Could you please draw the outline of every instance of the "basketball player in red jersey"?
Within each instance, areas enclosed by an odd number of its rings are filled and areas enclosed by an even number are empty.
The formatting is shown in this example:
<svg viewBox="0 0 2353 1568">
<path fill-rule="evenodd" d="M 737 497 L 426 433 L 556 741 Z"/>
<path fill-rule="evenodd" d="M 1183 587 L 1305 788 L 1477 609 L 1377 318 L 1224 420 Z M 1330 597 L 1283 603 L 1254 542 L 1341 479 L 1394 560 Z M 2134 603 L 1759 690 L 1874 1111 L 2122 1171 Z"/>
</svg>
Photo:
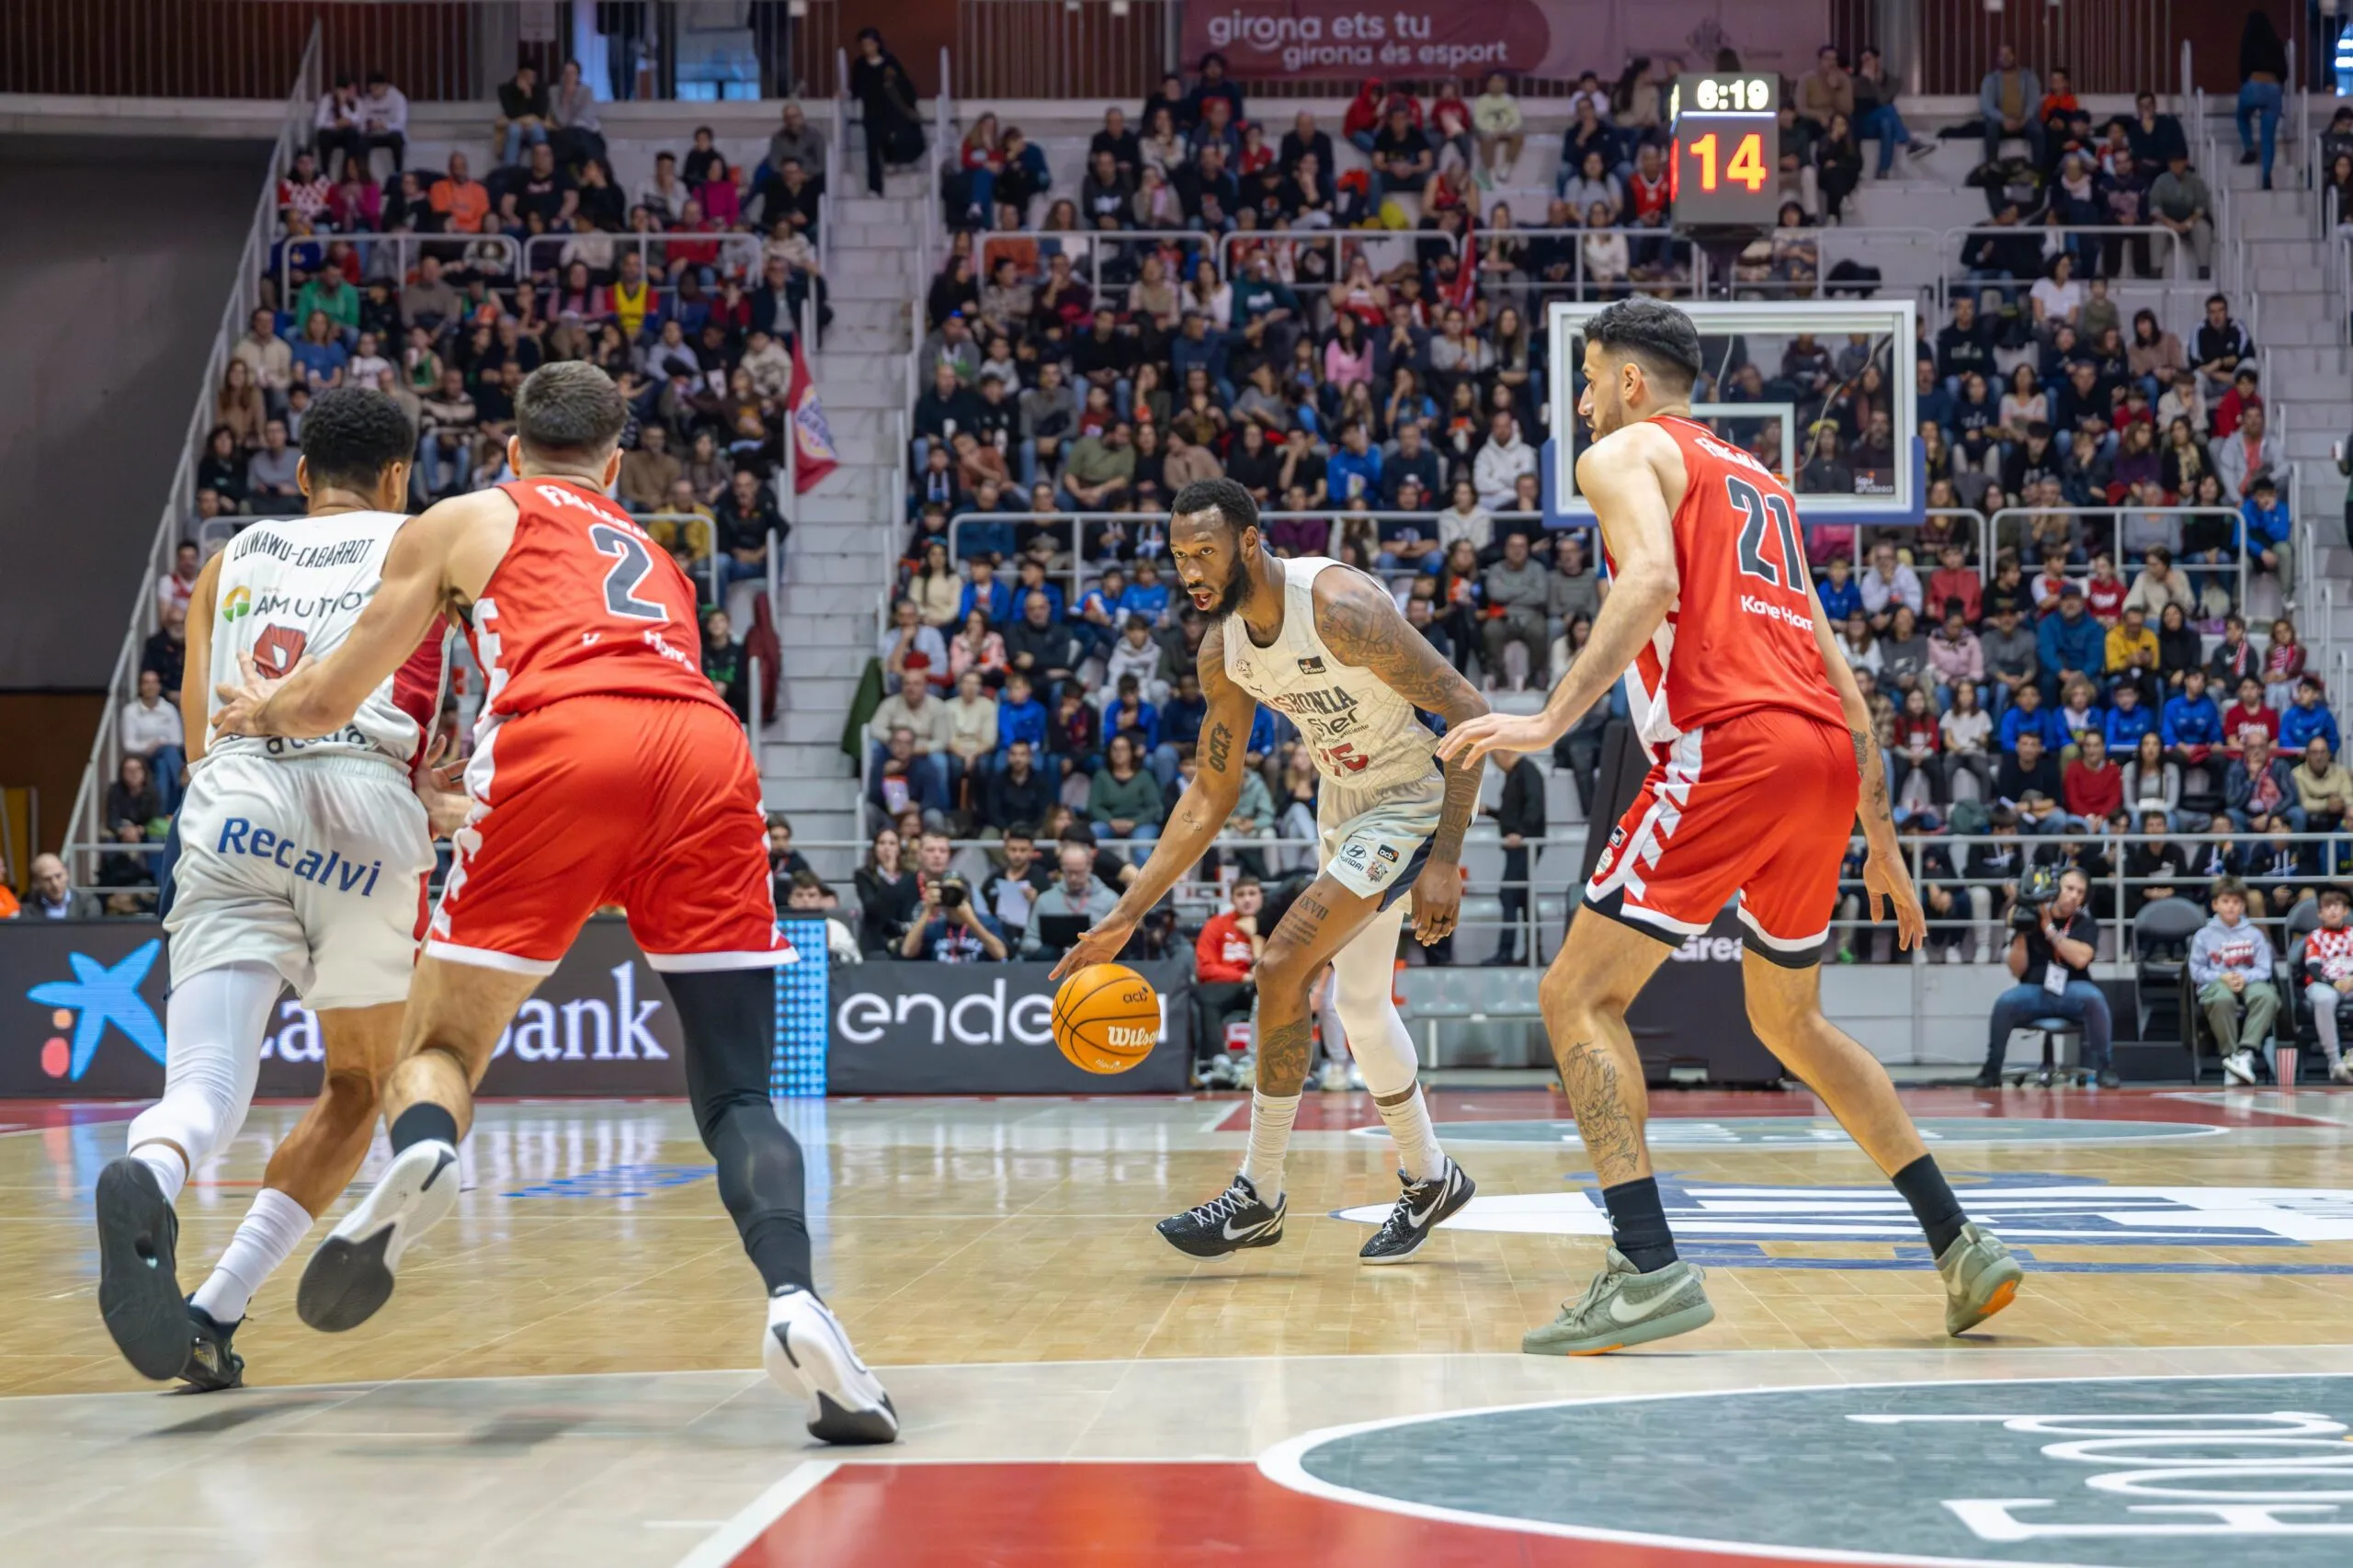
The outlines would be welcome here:
<svg viewBox="0 0 2353 1568">
<path fill-rule="evenodd" d="M 1957 1335 L 2009 1304 L 2023 1271 L 2000 1241 L 1967 1220 L 1876 1058 L 1822 1015 L 1818 969 L 1858 805 L 1870 851 L 1864 878 L 1874 921 L 1891 905 L 1904 948 L 1925 934 L 1920 908 L 1893 833 L 1886 776 L 1865 702 L 1818 609 L 1790 494 L 1758 461 L 1688 417 L 1690 392 L 1702 363 L 1698 331 L 1681 311 L 1639 297 L 1604 309 L 1586 324 L 1581 414 L 1597 438 L 1577 461 L 1577 483 L 1598 519 L 1613 579 L 1586 653 L 1536 715 L 1480 717 L 1451 729 L 1438 748 L 1449 759 L 1551 748 L 1624 671 L 1632 711 L 1655 764 L 1602 856 L 1540 994 L 1557 1063 L 1608 1210 L 1614 1244 L 1592 1288 L 1522 1341 L 1531 1354 L 1593 1354 L 1681 1334 L 1713 1320 L 1699 1270 L 1677 1258 L 1643 1140 L 1647 1096 L 1625 1011 L 1661 963 L 1739 894 L 1748 1017 L 1758 1038 L 1819 1096 L 1908 1200 L 1927 1234 L 1947 1290 L 1946 1330 Z"/>
<path fill-rule="evenodd" d="M 767 1091 L 773 1034 L 773 967 L 796 960 L 774 921 L 758 777 L 743 732 L 700 671 L 696 594 L 680 570 L 609 497 L 628 409 L 614 384 L 595 367 L 571 361 L 541 367 L 521 388 L 508 456 L 519 481 L 437 504 L 401 530 L 384 557 L 381 585 L 341 646 L 283 677 L 222 687 L 217 732 L 308 737 L 335 731 L 444 614 L 466 626 L 489 684 L 465 780 L 472 804 L 410 992 L 399 1057 L 381 1098 L 396 1158 L 371 1193 L 335 1227 L 307 1267 L 296 1301 L 304 1322 L 330 1333 L 357 1326 L 385 1302 L 404 1250 L 457 1203 L 456 1147 L 472 1118 L 472 1096 L 505 1028 L 597 907 L 618 902 L 676 1007 L 686 1044 L 686 1078 L 699 1132 L 717 1163 L 719 1190 L 770 1294 L 762 1356 L 773 1378 L 807 1396 L 812 1433 L 830 1442 L 887 1442 L 897 1435 L 894 1409 L 813 1289 L 800 1146 L 777 1119 Z"/>
</svg>

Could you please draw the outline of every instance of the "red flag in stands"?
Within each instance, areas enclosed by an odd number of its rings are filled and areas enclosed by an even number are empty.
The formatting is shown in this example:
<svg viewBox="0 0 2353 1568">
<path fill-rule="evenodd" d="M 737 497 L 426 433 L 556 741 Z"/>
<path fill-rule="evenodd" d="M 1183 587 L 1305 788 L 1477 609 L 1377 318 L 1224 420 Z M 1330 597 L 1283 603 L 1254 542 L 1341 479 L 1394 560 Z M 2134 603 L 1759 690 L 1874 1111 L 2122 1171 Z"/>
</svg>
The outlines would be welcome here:
<svg viewBox="0 0 2353 1568">
<path fill-rule="evenodd" d="M 795 450 L 795 494 L 805 494 L 836 468 L 838 460 L 818 393 L 805 359 L 801 344 L 796 335 L 792 345 L 792 374 L 787 400 Z"/>
</svg>

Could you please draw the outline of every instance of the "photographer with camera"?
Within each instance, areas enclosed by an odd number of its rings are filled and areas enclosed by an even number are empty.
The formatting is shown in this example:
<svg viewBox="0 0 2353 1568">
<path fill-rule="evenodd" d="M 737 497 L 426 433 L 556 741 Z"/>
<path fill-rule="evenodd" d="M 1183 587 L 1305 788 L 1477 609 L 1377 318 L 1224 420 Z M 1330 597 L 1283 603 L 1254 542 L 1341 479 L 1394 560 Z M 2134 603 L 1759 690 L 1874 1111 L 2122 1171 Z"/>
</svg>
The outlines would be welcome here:
<svg viewBox="0 0 2353 1568">
<path fill-rule="evenodd" d="M 1010 951 L 995 919 L 978 907 L 964 879 L 951 874 L 924 880 L 921 904 L 900 947 L 901 958 L 958 964 L 1006 960 Z"/>
<path fill-rule="evenodd" d="M 2110 1064 L 2111 1014 L 2105 996 L 2087 976 L 2096 956 L 2097 926 L 2086 907 L 2091 881 L 2081 869 L 2036 866 L 2021 881 L 2010 919 L 2013 935 L 2005 961 L 2020 983 L 1997 996 L 1989 1022 L 1988 1057 L 1974 1082 L 1981 1089 L 1998 1086 L 2010 1033 L 2040 1017 L 2058 1017 L 2080 1024 L 2084 1032 L 2083 1066 L 2097 1073 L 2101 1086 L 2115 1087 L 2121 1082 Z"/>
</svg>

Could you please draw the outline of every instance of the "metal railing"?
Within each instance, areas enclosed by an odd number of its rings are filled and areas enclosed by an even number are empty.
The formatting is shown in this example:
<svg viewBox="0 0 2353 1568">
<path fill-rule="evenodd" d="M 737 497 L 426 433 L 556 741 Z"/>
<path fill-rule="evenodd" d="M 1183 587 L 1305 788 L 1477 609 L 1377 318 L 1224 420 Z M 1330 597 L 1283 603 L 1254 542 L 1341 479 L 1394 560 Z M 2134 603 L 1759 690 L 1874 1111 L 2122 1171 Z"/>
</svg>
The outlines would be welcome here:
<svg viewBox="0 0 2353 1568">
<path fill-rule="evenodd" d="M 2178 32 L 2172 27 L 2173 0 L 2070 0 L 2065 6 L 2016 5 L 2005 11 L 1971 3 L 1915 7 L 1914 46 L 1915 94 L 1977 96 L 2001 45 L 2013 46 L 2020 62 L 2042 66 L 2060 61 L 2070 66 L 2074 89 L 2079 95 L 2130 95 L 2143 89 L 2164 90 Z M 2188 75 L 2188 44 L 2182 43 L 2182 74 Z M 1838 37 L 1870 37 L 1869 29 Z"/>
<path fill-rule="evenodd" d="M 621 233 L 592 236 L 595 243 L 608 243 L 615 253 L 635 252 L 642 258 L 649 282 L 665 279 L 669 263 L 668 248 L 673 245 L 714 246 L 723 268 L 733 268 L 729 275 L 741 279 L 759 275 L 764 244 L 761 236 L 742 231 L 716 231 L 706 233 Z M 545 263 L 540 258 L 552 252 L 557 270 L 582 257 L 564 254 L 579 245 L 582 236 L 559 233 L 530 236 L 520 248 L 523 267 L 535 274 Z M 417 236 L 429 244 L 441 236 Z"/>
<path fill-rule="evenodd" d="M 278 260 L 276 275 L 279 310 L 291 311 L 293 302 L 291 277 L 298 251 L 316 251 L 319 259 L 308 268 L 314 272 L 335 252 L 348 246 L 361 251 L 361 271 L 347 279 L 356 290 L 382 277 L 399 290 L 423 253 L 464 252 L 468 267 L 476 250 L 495 250 L 506 258 L 497 270 L 509 284 L 519 279 L 527 250 L 511 236 L 502 233 L 456 234 L 338 233 L 299 239 L 289 237 L 278 242 Z M 390 249 L 397 271 L 388 277 L 374 266 L 373 252 Z M 576 236 L 538 236 L 534 244 L 549 239 L 572 240 Z"/>
<path fill-rule="evenodd" d="M 216 399 L 233 347 L 256 305 L 276 230 L 278 173 L 307 142 L 323 72 L 319 28 L 313 26 L 302 51 L 245 240 L 206 364 L 165 505 L 153 535 L 129 625 L 108 684 L 108 699 L 68 818 L 68 832 L 86 841 L 104 837 L 97 812 L 119 759 L 118 716 L 120 704 L 134 699 L 142 643 L 161 625 L 154 585 L 170 569 L 176 549 L 194 517 L 194 473 L 215 418 Z"/>
<path fill-rule="evenodd" d="M 2231 507 L 2116 506 L 2014 506 L 1998 509 L 1988 521 L 1995 549 L 1981 551 L 1981 567 L 1988 583 L 1992 580 L 1992 559 L 1999 548 L 2004 519 L 2015 518 L 2022 520 L 2020 561 L 2022 570 L 2039 563 L 2028 561 L 2022 544 L 2031 537 L 2031 518 L 2064 516 L 2086 535 L 2086 554 L 2094 547 L 2087 537 L 2106 518 L 2114 528 L 2109 552 L 2120 570 L 2130 558 L 2123 550 L 2123 528 L 2129 517 L 2223 517 L 2230 520 L 2234 559 L 2229 567 L 2188 562 L 2178 545 L 2167 544 L 2178 568 L 2196 580 L 2223 573 L 2235 577 L 2234 606 L 2245 607 L 2251 571 L 2246 526 L 2243 515 Z"/>
<path fill-rule="evenodd" d="M 1222 287 L 1233 287 L 1232 248 L 1238 244 L 1285 253 L 1281 259 L 1288 263 L 1302 247 L 1331 245 L 1335 257 L 1333 281 L 1300 285 L 1287 269 L 1277 274 L 1285 286 L 1325 290 L 1341 288 L 1342 246 L 1363 251 L 1378 245 L 1403 254 L 1386 264 L 1392 267 L 1412 258 L 1415 244 L 1442 242 L 1458 256 L 1464 249 L 1460 237 L 1437 231 L 1302 230 L 1274 229 L 1219 233 L 1200 230 L 1086 229 L 1061 230 L 974 231 L 975 284 L 987 287 L 994 266 L 993 247 L 1001 258 L 1010 241 L 1036 248 L 1042 274 L 1045 262 L 1055 254 L 1072 256 L 1074 275 L 1081 275 L 1094 295 L 1131 290 L 1141 279 L 1132 276 L 1104 284 L 1103 274 L 1107 259 L 1139 272 L 1146 257 L 1172 252 L 1178 257 L 1166 280 L 1180 294 L 1180 310 L 1192 265 L 1206 258 L 1215 266 Z"/>
<path fill-rule="evenodd" d="M 1159 522 L 1156 513 L 1074 511 L 1006 513 L 959 512 L 949 518 L 947 539 L 951 560 L 961 560 L 957 546 L 963 524 L 990 524 L 1017 528 L 1026 526 L 1052 530 L 1067 526 L 1070 562 L 1065 571 L 1071 586 L 1065 608 L 1074 608 L 1081 595 L 1084 575 L 1090 567 L 1097 573 L 1122 562 L 1087 560 L 1085 549 L 1084 526 L 1115 521 L 1131 527 Z M 1434 540 L 1443 514 L 1438 511 L 1335 511 L 1327 507 L 1304 511 L 1265 510 L 1258 514 L 1263 526 L 1293 520 L 1329 525 L 1324 552 L 1337 556 L 1348 525 L 1366 522 L 1376 531 L 1383 521 L 1405 522 L 1427 527 Z M 1495 525 L 1531 521 L 1539 534 L 1589 532 L 1591 525 L 1573 523 L 1556 530 L 1546 530 L 1541 512 L 1492 511 L 1486 514 Z M 1165 548 L 1150 552 L 1149 559 L 1165 562 Z M 1172 599 L 1182 597 L 1171 583 Z M 1367 570 L 1374 569 L 1373 560 L 1363 562 Z"/>
</svg>

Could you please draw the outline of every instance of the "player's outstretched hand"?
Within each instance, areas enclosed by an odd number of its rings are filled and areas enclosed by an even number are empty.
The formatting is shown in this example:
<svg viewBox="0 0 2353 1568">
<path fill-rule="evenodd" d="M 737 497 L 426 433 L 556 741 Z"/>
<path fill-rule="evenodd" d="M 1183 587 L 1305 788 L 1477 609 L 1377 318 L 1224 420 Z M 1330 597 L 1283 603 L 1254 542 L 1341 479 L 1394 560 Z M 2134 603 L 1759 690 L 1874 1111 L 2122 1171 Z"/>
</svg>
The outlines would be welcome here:
<svg viewBox="0 0 2353 1568">
<path fill-rule="evenodd" d="M 216 684 L 215 695 L 222 706 L 213 716 L 210 726 L 216 734 L 261 736 L 276 733 L 267 727 L 261 710 L 271 696 L 311 662 L 307 654 L 301 656 L 282 678 L 272 679 L 260 676 L 250 651 L 238 654 L 241 680 L 239 684 Z"/>
<path fill-rule="evenodd" d="M 1437 755 L 1445 761 L 1467 767 L 1475 767 L 1494 752 L 1529 753 L 1550 749 L 1561 733 L 1552 725 L 1549 710 L 1529 715 L 1509 715 L 1492 712 L 1451 725 L 1438 743 Z"/>
<path fill-rule="evenodd" d="M 1412 908 L 1415 936 L 1426 948 L 1451 935 L 1457 927 L 1462 893 L 1462 879 L 1458 866 L 1427 862 L 1415 882 L 1412 892 Z"/>
<path fill-rule="evenodd" d="M 1051 971 L 1050 980 L 1057 982 L 1088 966 L 1116 960 L 1132 933 L 1134 921 L 1115 913 L 1101 924 L 1085 932 Z"/>
<path fill-rule="evenodd" d="M 1867 909 L 1874 924 L 1881 922 L 1882 898 L 1896 922 L 1899 949 L 1909 949 L 1919 946 L 1925 937 L 1925 918 L 1914 884 L 1899 850 L 1870 851 L 1864 869 Z"/>
</svg>

